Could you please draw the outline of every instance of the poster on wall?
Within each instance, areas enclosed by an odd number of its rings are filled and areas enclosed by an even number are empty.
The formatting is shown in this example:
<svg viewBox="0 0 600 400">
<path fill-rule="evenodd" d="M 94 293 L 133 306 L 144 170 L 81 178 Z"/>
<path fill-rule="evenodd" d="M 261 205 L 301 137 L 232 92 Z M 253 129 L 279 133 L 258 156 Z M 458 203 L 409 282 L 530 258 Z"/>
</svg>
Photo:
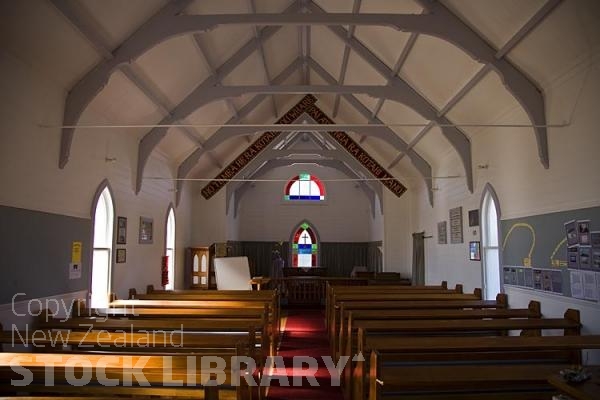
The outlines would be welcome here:
<svg viewBox="0 0 600 400">
<path fill-rule="evenodd" d="M 578 241 L 577 224 L 575 220 L 570 220 L 572 221 L 569 221 L 564 224 L 565 228 L 567 243 L 568 246 L 572 246 L 577 244 L 579 243 Z"/>
<path fill-rule="evenodd" d="M 590 231 L 591 242 L 591 246 L 595 248 L 599 248 L 600 250 L 600 231 L 592 231 L 591 233 Z"/>
<path fill-rule="evenodd" d="M 591 265 L 592 269 L 596 270 L 600 270 L 600 249 L 594 248 L 592 248 L 592 258 Z"/>
<path fill-rule="evenodd" d="M 579 268 L 582 269 L 591 269 L 592 264 L 591 261 L 592 255 L 591 250 L 591 246 L 579 246 Z"/>
<path fill-rule="evenodd" d="M 542 275 L 541 280 L 542 290 L 547 291 L 552 291 L 552 278 L 551 271 L 544 271 L 546 270 L 542 271 Z"/>
<path fill-rule="evenodd" d="M 69 266 L 69 279 L 71 280 L 76 279 L 80 279 L 81 277 L 82 272 L 82 268 L 80 263 L 70 263 Z"/>
<path fill-rule="evenodd" d="M 575 245 L 576 246 L 572 246 L 568 247 L 567 252 L 567 260 L 568 268 L 573 269 L 578 269 L 579 267 L 579 246 Z"/>
<path fill-rule="evenodd" d="M 591 241 L 590 234 L 590 220 L 579 220 L 578 222 L 577 220 L 578 234 L 578 243 L 581 245 L 590 245 Z"/>
<path fill-rule="evenodd" d="M 583 283 L 583 279 L 581 271 L 574 271 L 570 271 L 571 292 L 571 296 L 575 298 L 584 299 Z"/>
<path fill-rule="evenodd" d="M 462 207 L 458 207 L 450 209 L 449 213 L 450 225 L 450 230 L 451 244 L 456 244 L 463 243 L 463 235 L 462 212 Z"/>
<path fill-rule="evenodd" d="M 557 294 L 563 294 L 563 285 L 562 272 L 560 271 L 552 271 L 552 291 Z"/>
<path fill-rule="evenodd" d="M 519 286 L 525 286 L 525 271 L 523 268 L 519 268 L 517 271 L 517 280 L 516 284 Z"/>
<path fill-rule="evenodd" d="M 437 226 L 438 232 L 438 244 L 447 244 L 447 223 L 448 222 L 444 221 L 442 222 L 438 222 Z"/>
<path fill-rule="evenodd" d="M 538 269 L 534 269 L 533 272 L 533 287 L 534 289 L 541 290 L 542 288 L 542 271 Z"/>
<path fill-rule="evenodd" d="M 592 255 L 591 266 L 594 270 L 600 271 L 600 231 L 591 231 L 590 233 L 592 250 L 591 248 Z"/>
<path fill-rule="evenodd" d="M 533 278 L 533 270 L 529 268 L 523 270 L 524 272 L 524 286 L 527 287 L 532 288 L 534 287 Z"/>
<path fill-rule="evenodd" d="M 598 287 L 596 281 L 596 273 L 589 271 L 582 271 L 583 289 L 583 298 L 587 300 L 591 300 L 598 301 Z"/>
<path fill-rule="evenodd" d="M 480 251 L 480 242 L 478 241 L 472 241 L 470 242 L 469 243 L 469 259 L 472 261 L 479 261 L 481 260 Z"/>
</svg>

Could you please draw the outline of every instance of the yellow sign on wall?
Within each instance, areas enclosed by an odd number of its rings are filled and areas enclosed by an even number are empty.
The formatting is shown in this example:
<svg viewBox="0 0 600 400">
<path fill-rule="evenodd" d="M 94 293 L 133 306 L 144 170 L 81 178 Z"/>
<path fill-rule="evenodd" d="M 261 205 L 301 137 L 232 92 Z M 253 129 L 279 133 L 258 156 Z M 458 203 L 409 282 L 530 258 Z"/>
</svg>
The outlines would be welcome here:
<svg viewBox="0 0 600 400">
<path fill-rule="evenodd" d="M 82 243 L 83 242 L 76 241 L 72 243 L 72 253 L 71 262 L 76 264 L 80 264 L 81 263 Z"/>
</svg>

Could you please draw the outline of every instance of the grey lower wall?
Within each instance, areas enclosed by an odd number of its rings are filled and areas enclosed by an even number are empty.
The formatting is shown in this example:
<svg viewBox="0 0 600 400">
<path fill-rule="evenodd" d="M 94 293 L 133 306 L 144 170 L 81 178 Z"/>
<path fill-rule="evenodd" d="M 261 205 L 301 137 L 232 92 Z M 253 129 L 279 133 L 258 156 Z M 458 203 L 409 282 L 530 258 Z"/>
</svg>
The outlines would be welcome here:
<svg viewBox="0 0 600 400">
<path fill-rule="evenodd" d="M 565 211 L 512 219 L 501 221 L 502 238 L 500 244 L 503 248 L 503 264 L 510 266 L 522 266 L 524 258 L 531 252 L 531 267 L 552 267 L 551 260 L 555 259 L 567 263 L 567 244 L 563 242 L 566 236 L 565 223 L 572 220 L 590 220 L 590 231 L 600 231 L 600 206 L 582 209 Z"/>
<path fill-rule="evenodd" d="M 90 266 L 92 220 L 9 207 L 0 206 L 0 268 L 2 275 L 0 279 L 0 304 L 10 303 L 15 294 L 23 293 L 15 300 L 19 301 L 87 289 Z M 82 274 L 80 279 L 69 280 L 69 265 L 71 261 L 72 242 L 82 242 Z"/>
</svg>

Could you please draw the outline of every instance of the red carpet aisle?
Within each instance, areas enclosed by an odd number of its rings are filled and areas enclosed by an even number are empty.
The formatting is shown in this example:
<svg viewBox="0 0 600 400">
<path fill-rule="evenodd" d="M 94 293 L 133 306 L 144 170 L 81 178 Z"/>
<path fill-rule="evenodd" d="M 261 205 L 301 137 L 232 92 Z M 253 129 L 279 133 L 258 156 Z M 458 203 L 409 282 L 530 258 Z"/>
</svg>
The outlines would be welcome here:
<svg viewBox="0 0 600 400">
<path fill-rule="evenodd" d="M 343 399 L 341 389 L 337 386 L 331 386 L 331 377 L 321 357 L 329 355 L 329 346 L 324 321 L 324 311 L 319 309 L 302 310 L 298 309 L 289 309 L 282 342 L 278 354 L 284 358 L 289 387 L 278 386 L 280 382 L 275 375 L 267 395 L 268 400 L 317 399 L 339 400 Z M 315 377 L 320 386 L 311 386 L 306 377 L 302 378 L 302 387 L 293 386 L 293 377 L 304 375 L 299 371 L 294 371 L 292 358 L 296 356 L 309 356 L 318 360 L 319 367 Z M 309 364 L 304 364 L 303 369 L 309 368 Z"/>
</svg>

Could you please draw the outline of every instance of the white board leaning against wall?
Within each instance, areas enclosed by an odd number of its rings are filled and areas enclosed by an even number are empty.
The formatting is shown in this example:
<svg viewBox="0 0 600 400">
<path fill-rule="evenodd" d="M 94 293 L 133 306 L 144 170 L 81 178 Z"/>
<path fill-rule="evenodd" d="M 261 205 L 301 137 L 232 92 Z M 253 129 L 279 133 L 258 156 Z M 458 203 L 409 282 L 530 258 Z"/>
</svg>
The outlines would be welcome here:
<svg viewBox="0 0 600 400">
<path fill-rule="evenodd" d="M 247 257 L 223 257 L 214 259 L 215 277 L 216 278 L 217 290 L 252 290 L 250 271 Z"/>
</svg>

